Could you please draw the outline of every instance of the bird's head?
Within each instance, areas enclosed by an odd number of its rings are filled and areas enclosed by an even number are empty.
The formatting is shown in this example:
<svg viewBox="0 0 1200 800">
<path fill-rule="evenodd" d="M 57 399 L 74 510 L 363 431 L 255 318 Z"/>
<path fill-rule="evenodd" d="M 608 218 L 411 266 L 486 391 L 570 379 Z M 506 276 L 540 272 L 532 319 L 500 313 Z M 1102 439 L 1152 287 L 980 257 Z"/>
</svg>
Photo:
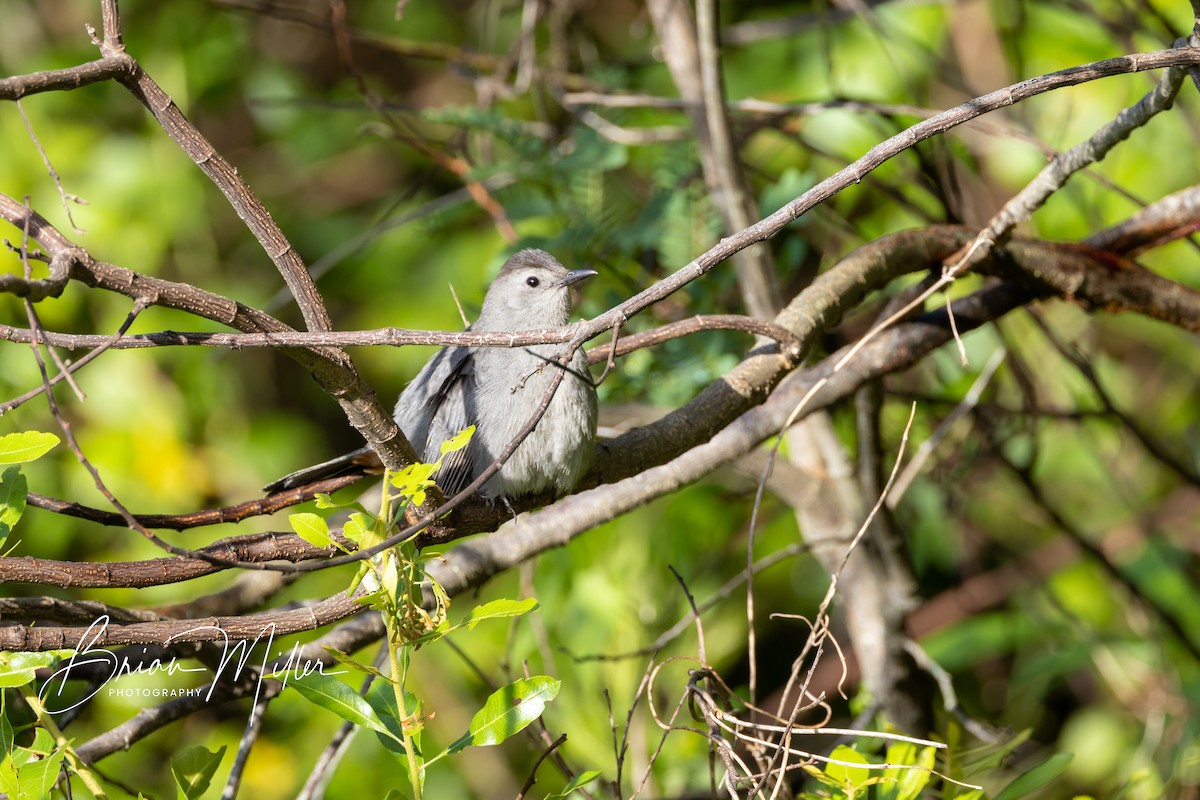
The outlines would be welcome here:
<svg viewBox="0 0 1200 800">
<path fill-rule="evenodd" d="M 583 269 L 569 271 L 547 252 L 536 249 L 525 249 L 516 253 L 505 263 L 487 291 L 479 317 L 471 329 L 489 331 L 527 330 L 565 325 L 568 321 L 571 302 L 570 286 L 597 274 L 595 270 Z"/>
</svg>

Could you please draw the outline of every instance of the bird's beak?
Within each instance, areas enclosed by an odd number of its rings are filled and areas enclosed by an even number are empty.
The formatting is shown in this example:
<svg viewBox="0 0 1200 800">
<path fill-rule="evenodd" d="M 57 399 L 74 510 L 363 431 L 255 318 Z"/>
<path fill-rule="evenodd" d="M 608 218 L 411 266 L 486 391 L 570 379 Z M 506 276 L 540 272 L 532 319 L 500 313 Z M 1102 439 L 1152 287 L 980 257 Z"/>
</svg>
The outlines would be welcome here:
<svg viewBox="0 0 1200 800">
<path fill-rule="evenodd" d="M 555 283 L 556 286 L 563 287 L 569 286 L 597 275 L 597 271 L 592 269 L 577 269 L 571 271 L 561 279 Z"/>
</svg>

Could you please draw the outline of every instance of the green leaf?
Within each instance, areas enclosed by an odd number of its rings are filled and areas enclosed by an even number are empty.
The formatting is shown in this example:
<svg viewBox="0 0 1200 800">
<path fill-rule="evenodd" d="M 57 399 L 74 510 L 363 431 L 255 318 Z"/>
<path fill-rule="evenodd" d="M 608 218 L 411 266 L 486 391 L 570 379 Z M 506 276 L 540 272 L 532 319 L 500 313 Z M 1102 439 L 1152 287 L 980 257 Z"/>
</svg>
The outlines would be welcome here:
<svg viewBox="0 0 1200 800">
<path fill-rule="evenodd" d="M 13 688 L 25 685 L 33 681 L 37 669 L 53 665 L 62 659 L 69 657 L 75 651 L 71 650 L 54 650 L 39 652 L 8 652 L 0 653 L 0 688 Z"/>
<path fill-rule="evenodd" d="M 490 619 L 506 618 L 520 616 L 530 612 L 539 607 L 536 598 L 527 598 L 522 600 L 500 599 L 476 606 L 462 624 L 469 629 L 474 629 L 480 622 Z"/>
<path fill-rule="evenodd" d="M 375 734 L 385 748 L 397 755 L 407 770 L 406 751 L 403 742 L 404 733 L 393 684 L 389 681 L 376 681 L 368 689 L 365 699 L 382 723 L 390 731 L 391 735 Z M 407 717 L 410 721 L 408 735 L 415 748 L 418 762 L 422 761 L 420 742 L 420 737 L 422 726 L 420 722 L 420 701 L 410 692 L 405 689 L 404 694 Z"/>
<path fill-rule="evenodd" d="M 301 695 L 314 704 L 329 711 L 354 724 L 391 736 L 390 731 L 379 719 L 368 703 L 346 684 L 332 676 L 327 676 L 321 673 L 312 673 L 299 678 L 293 677 L 288 680 L 287 685 L 296 689 Z"/>
<path fill-rule="evenodd" d="M 43 455 L 59 443 L 60 439 L 55 434 L 31 431 L 17 433 L 0 436 L 0 464 L 12 464 L 23 463 L 35 460 Z"/>
<path fill-rule="evenodd" d="M 1058 753 L 1045 761 L 1022 774 L 1005 787 L 993 800 L 1016 800 L 1024 797 L 1055 780 L 1066 768 L 1073 757 L 1073 753 Z"/>
<path fill-rule="evenodd" d="M 371 568 L 369 564 L 360 562 L 359 567 L 355 575 L 351 580 L 347 589 L 346 596 L 353 596 L 359 585 L 362 581 L 370 572 Z M 369 596 L 379 594 L 378 590 L 376 590 L 363 597 L 356 598 L 355 602 L 364 604 L 368 604 L 373 601 L 367 599 Z"/>
<path fill-rule="evenodd" d="M 894 742 L 888 747 L 885 759 L 887 763 L 895 765 L 884 770 L 882 774 L 885 780 L 879 787 L 876 793 L 877 800 L 917 800 L 922 789 L 928 784 L 935 761 L 935 748 L 925 747 L 918 751 L 914 744 L 907 742 Z"/>
<path fill-rule="evenodd" d="M 361 662 L 355 659 L 346 653 L 333 647 L 327 645 L 322 648 L 339 662 L 351 668 L 373 676 L 386 682 L 390 682 L 390 678 L 386 676 L 378 669 L 373 666 Z"/>
<path fill-rule="evenodd" d="M 530 678 L 521 679 L 499 689 L 490 696 L 481 710 L 474 715 L 466 734 L 450 746 L 449 750 L 452 754 L 470 746 L 486 746 L 498 744 L 515 734 L 535 720 L 542 714 L 546 703 L 555 698 L 561 686 L 560 681 L 547 676 L 535 676 Z"/>
<path fill-rule="evenodd" d="M 19 786 L 17 797 L 42 798 L 48 797 L 57 779 L 66 752 L 57 751 L 45 757 L 22 764 L 17 773 L 17 782 Z"/>
<path fill-rule="evenodd" d="M 826 774 L 841 785 L 850 788 L 861 786 L 870 778 L 870 771 L 866 768 L 835 763 L 826 763 L 825 768 Z M 866 764 L 870 762 L 860 753 L 847 745 L 839 745 L 830 754 L 829 758 L 833 760 L 848 762 L 852 764 Z"/>
<path fill-rule="evenodd" d="M 201 797 L 208 788 L 212 778 L 220 764 L 227 747 L 223 745 L 216 751 L 210 751 L 202 746 L 194 746 L 171 760 L 172 776 L 187 800 L 194 800 Z"/>
<path fill-rule="evenodd" d="M 355 514 L 345 521 L 343 528 L 343 535 L 349 540 L 357 545 L 361 546 L 363 538 L 365 535 L 366 531 L 362 524 L 355 518 Z"/>
<path fill-rule="evenodd" d="M 818 766 L 814 764 L 806 764 L 801 766 L 808 774 L 821 783 L 834 789 L 838 789 L 840 794 L 845 794 L 841 790 L 844 788 L 841 782 L 830 776 Z"/>
<path fill-rule="evenodd" d="M 13 748 L 16 734 L 8 717 L 7 711 L 0 713 L 0 754 L 8 754 Z"/>
<path fill-rule="evenodd" d="M 313 513 L 303 512 L 290 515 L 288 521 L 294 531 L 303 539 L 310 544 L 323 548 L 331 546 L 333 542 L 329 534 L 328 524 L 325 519 Z"/>
<path fill-rule="evenodd" d="M 400 588 L 400 574 L 397 560 L 391 551 L 387 551 L 383 554 L 382 563 L 380 567 L 380 584 L 387 597 L 395 604 Z"/>
<path fill-rule="evenodd" d="M 442 456 L 452 452 L 458 451 L 467 445 L 475 432 L 477 426 L 471 425 L 459 432 L 449 439 L 441 443 L 440 448 L 440 452 Z"/>
<path fill-rule="evenodd" d="M 0 477 L 0 544 L 1 546 L 25 510 L 27 494 L 27 482 L 25 477 L 21 472 L 19 466 L 13 466 L 6 469 Z"/>
<path fill-rule="evenodd" d="M 9 797 L 19 797 L 18 769 L 11 758 L 13 751 L 10 747 L 0 753 L 0 791 Z"/>
<path fill-rule="evenodd" d="M 345 533 L 348 527 L 358 538 L 353 540 L 362 550 L 373 546 L 385 540 L 382 534 L 387 525 L 376 517 L 360 512 L 353 512 L 343 528 L 343 534 L 350 538 L 350 534 Z"/>
<path fill-rule="evenodd" d="M 0 667 L 0 689 L 20 687 L 31 683 L 35 678 L 36 672 L 36 668 L 32 667 L 24 668 L 15 668 L 10 666 Z"/>
<path fill-rule="evenodd" d="M 430 477 L 436 470 L 439 464 L 435 463 L 414 463 L 395 473 L 391 481 L 392 485 L 403 492 L 410 489 L 430 483 Z"/>
<path fill-rule="evenodd" d="M 565 785 L 561 791 L 547 796 L 547 800 L 552 800 L 555 798 L 564 798 L 580 788 L 595 781 L 602 773 L 596 770 L 589 770 L 578 775 Z"/>
</svg>

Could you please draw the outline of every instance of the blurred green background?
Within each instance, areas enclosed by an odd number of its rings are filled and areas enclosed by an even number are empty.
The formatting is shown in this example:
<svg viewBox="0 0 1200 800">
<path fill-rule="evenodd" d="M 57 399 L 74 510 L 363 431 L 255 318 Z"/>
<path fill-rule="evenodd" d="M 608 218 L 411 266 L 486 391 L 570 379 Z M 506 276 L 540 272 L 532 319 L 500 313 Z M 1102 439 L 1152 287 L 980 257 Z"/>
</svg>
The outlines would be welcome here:
<svg viewBox="0 0 1200 800">
<path fill-rule="evenodd" d="M 549 4 L 536 29 L 538 73 L 515 83 L 522 3 L 418 1 L 351 3 L 352 68 L 335 48 L 325 3 L 295 3 L 290 14 L 254 2 L 122 2 L 126 47 L 258 194 L 317 277 L 337 329 L 462 328 L 450 286 L 473 317 L 489 279 L 517 246 L 544 246 L 569 266 L 596 266 L 578 312 L 593 317 L 714 245 L 723 233 L 703 181 L 687 117 L 678 108 L 596 108 L 609 122 L 633 130 L 659 126 L 676 131 L 675 140 L 632 145 L 610 141 L 564 104 L 562 94 L 580 88 L 676 97 L 645 7 L 633 2 Z M 889 383 L 884 435 L 897 442 L 913 394 L 921 398 L 913 439 L 921 442 L 969 387 L 996 346 L 1011 354 L 985 398 L 986 424 L 961 424 L 896 510 L 926 599 L 1018 572 L 983 608 L 931 606 L 922 643 L 952 675 L 967 714 L 1031 737 L 1004 761 L 962 747 L 988 791 L 1057 751 L 1075 754 L 1066 774 L 1039 797 L 1195 797 L 1200 778 L 1197 738 L 1200 493 L 1147 454 L 1054 348 L 1026 314 L 968 337 L 971 367 L 944 351 Z M 1164 49 L 1192 26 L 1187 2 L 885 2 L 850 16 L 831 4 L 761 1 L 720 3 L 728 97 L 791 104 L 852 100 L 859 104 L 809 113 L 733 115 L 751 187 L 766 214 L 918 118 L 917 109 L 939 110 L 1027 77 L 1132 51 Z M 455 618 L 477 600 L 535 594 L 543 610 L 510 626 L 493 623 L 415 657 L 415 690 L 435 713 L 426 736 L 442 745 L 456 739 L 488 691 L 476 669 L 497 683 L 528 670 L 562 677 L 565 687 L 544 718 L 572 764 L 614 776 L 608 704 L 622 726 L 649 657 L 587 662 L 578 655 L 621 653 L 652 641 L 688 610 L 669 565 L 701 600 L 742 569 L 754 485 L 733 473 L 716 475 L 600 528 L 455 604 Z M 266 480 L 362 444 L 335 404 L 291 360 L 269 350 L 164 349 L 110 352 L 76 376 L 87 400 L 56 392 L 83 448 L 114 494 L 136 512 L 183 512 L 253 499 Z M 70 196 L 72 224 L 15 104 L 0 105 L 0 191 L 23 198 L 98 259 L 226 295 L 300 325 L 273 266 L 219 193 L 121 86 L 104 84 L 25 98 L 20 108 Z M 1046 164 L 1047 152 L 1073 146 L 1149 90 L 1158 76 L 1130 74 L 1047 94 L 912 149 L 804 217 L 770 242 L 786 298 L 856 246 L 893 231 L 938 222 L 982 223 Z M 1142 318 L 1092 316 L 1060 302 L 1038 308 L 1058 337 L 1085 352 L 1117 406 L 1196 469 L 1200 356 L 1194 336 Z M 1075 241 L 1200 178 L 1196 88 L 1186 84 L 1178 104 L 1039 210 L 1025 234 Z M 737 362 L 749 341 L 733 333 L 704 333 L 630 356 L 600 389 L 606 418 L 679 405 Z M 84 25 L 100 26 L 95 2 L 0 0 L 0 74 L 66 67 L 97 57 Z M 272 704 L 245 778 L 245 797 L 293 797 L 339 721 L 289 694 Z M 774 567 L 756 580 L 763 683 L 784 679 L 806 631 L 766 612 L 813 613 L 829 578 L 804 556 Z M 246 717 L 242 706 L 196 715 L 101 763 L 100 770 L 154 797 L 172 792 L 163 759 L 189 745 L 236 744 Z M 108 562 L 157 556 L 137 535 L 31 510 L 17 530 L 15 555 Z M 429 797 L 514 797 L 539 751 L 517 739 L 440 765 L 429 774 Z M 997 450 L 1018 461 L 1037 454 L 1035 476 L 1056 507 L 1117 565 L 1126 586 L 1078 552 L 1041 557 L 1063 535 L 996 460 Z M 128 314 L 128 299 L 75 286 L 37 308 L 48 330 L 110 334 Z M 337 768 L 328 798 L 380 796 L 403 781 L 390 755 L 364 734 Z M 745 603 L 738 592 L 705 616 L 708 658 L 736 689 L 746 681 Z M 740 311 L 736 282 L 727 265 L 630 323 L 630 331 L 699 313 Z M 707 786 L 705 742 L 698 736 L 671 735 L 652 772 L 650 796 L 686 796 Z M 154 607 L 219 590 L 232 579 L 219 574 L 184 586 L 90 592 L 7 584 L 6 594 L 88 597 L 123 606 Z M 86 473 L 64 447 L 26 469 L 33 491 L 98 507 L 105 503 Z M 433 350 L 357 348 L 351 354 L 366 380 L 390 403 Z M 81 743 L 146 707 L 146 700 L 104 696 L 67 732 Z M 767 494 L 755 545 L 760 556 L 788 547 L 800 536 L 790 509 Z M 1 344 L 0 397 L 17 396 L 40 381 L 27 345 Z M 1200 256 L 1183 240 L 1140 259 L 1163 276 L 1200 287 Z M 487 185 L 520 239 L 512 243 L 466 192 L 449 159 Z M 640 774 L 661 736 L 642 706 L 632 719 L 628 774 Z M 187 547 L 286 523 L 260 518 L 163 537 Z M 335 594 L 351 574 L 340 570 L 298 580 L 275 603 Z M 132 330 L 220 330 L 213 324 L 152 307 Z M 55 427 L 41 398 L 0 419 L 0 433 Z M 670 708 L 692 664 L 683 661 L 661 673 L 656 702 Z M 796 20 L 789 32 L 755 40 L 756 22 Z M 5 296 L 0 322 L 26 327 L 22 304 Z M 1178 620 L 1187 648 L 1130 588 Z M 696 654 L 691 630 L 658 656 Z M 852 409 L 836 409 L 835 421 L 853 449 Z M 545 764 L 538 787 L 550 791 L 565 781 Z"/>
</svg>

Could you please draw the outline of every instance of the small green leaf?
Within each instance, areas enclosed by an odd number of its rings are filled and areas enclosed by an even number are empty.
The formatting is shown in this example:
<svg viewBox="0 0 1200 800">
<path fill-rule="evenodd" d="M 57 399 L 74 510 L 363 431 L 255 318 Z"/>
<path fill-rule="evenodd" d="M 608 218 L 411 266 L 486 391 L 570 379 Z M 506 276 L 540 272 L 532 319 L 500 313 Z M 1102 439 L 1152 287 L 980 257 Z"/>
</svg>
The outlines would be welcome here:
<svg viewBox="0 0 1200 800">
<path fill-rule="evenodd" d="M 877 800 L 917 800 L 923 788 L 928 784 L 935 761 L 935 748 L 925 747 L 918 751 L 914 744 L 907 742 L 894 742 L 888 747 L 885 758 L 886 762 L 893 765 L 883 771 L 883 776 L 886 780 L 880 786 L 876 793 Z"/>
<path fill-rule="evenodd" d="M 366 532 L 364 528 L 353 514 L 343 525 L 343 535 L 349 540 L 357 545 L 361 546 L 362 540 Z"/>
<path fill-rule="evenodd" d="M 353 526 L 359 538 L 355 540 L 360 549 L 369 548 L 383 541 L 383 537 L 381 533 L 387 526 L 376 517 L 360 512 L 356 512 L 351 514 L 347 522 L 347 526 Z M 345 532 L 345 525 L 342 534 L 349 536 Z"/>
<path fill-rule="evenodd" d="M 16 734 L 8 717 L 7 712 L 0 713 L 0 753 L 6 756 L 13 748 Z"/>
<path fill-rule="evenodd" d="M 451 753 L 457 752 L 469 746 L 486 746 L 498 744 L 520 731 L 541 715 L 547 703 L 555 698 L 561 686 L 560 681 L 547 676 L 535 676 L 516 681 L 494 692 L 472 719 L 467 733 L 449 747 Z"/>
<path fill-rule="evenodd" d="M 390 736 L 375 734 L 385 748 L 397 755 L 407 768 L 407 759 L 403 741 L 404 731 L 397 704 L 394 686 L 390 681 L 376 681 L 368 689 L 365 699 L 380 720 L 390 732 Z M 405 689 L 404 693 L 408 724 L 408 733 L 416 751 L 417 761 L 422 761 L 420 742 L 420 735 L 422 730 L 420 701 L 410 692 Z"/>
<path fill-rule="evenodd" d="M 395 603 L 399 592 L 400 576 L 397 560 L 390 551 L 386 551 L 381 565 L 380 584 L 387 597 Z"/>
<path fill-rule="evenodd" d="M 346 593 L 348 597 L 353 596 L 359 585 L 371 573 L 371 564 L 360 562 L 355 575 L 351 580 Z M 378 594 L 378 588 L 374 587 L 370 594 Z M 355 602 L 362 602 L 363 598 L 359 598 Z M 369 584 L 368 589 L 372 588 Z"/>
<path fill-rule="evenodd" d="M 825 768 L 826 774 L 841 785 L 850 788 L 859 787 L 870 778 L 870 771 L 864 767 L 850 766 L 840 763 L 826 763 Z M 829 758 L 834 761 L 848 762 L 852 764 L 866 764 L 870 762 L 860 753 L 847 745 L 839 745 L 830 753 Z"/>
<path fill-rule="evenodd" d="M 51 666 L 74 653 L 74 650 L 55 650 L 38 652 L 0 652 L 0 688 L 12 688 L 26 685 L 33 680 L 37 669 Z"/>
<path fill-rule="evenodd" d="M 220 764 L 227 747 L 223 745 L 216 751 L 210 751 L 201 746 L 195 746 L 185 751 L 171 761 L 171 772 L 177 784 L 187 800 L 194 800 L 201 797 L 209 787 L 212 778 Z"/>
<path fill-rule="evenodd" d="M 26 506 L 27 492 L 27 482 L 25 476 L 21 473 L 19 465 L 6 468 L 0 478 L 0 544 L 2 544 L 23 514 Z"/>
<path fill-rule="evenodd" d="M 523 600 L 502 599 L 489 602 L 476 607 L 472 610 L 468 618 L 463 621 L 463 625 L 471 629 L 484 620 L 519 616 L 523 615 L 538 608 L 538 601 L 534 598 L 528 598 Z"/>
<path fill-rule="evenodd" d="M 418 486 L 428 484 L 433 473 L 438 467 L 438 463 L 414 463 L 395 473 L 391 480 L 392 485 L 403 492 L 407 489 Z"/>
<path fill-rule="evenodd" d="M 363 663 L 355 659 L 346 653 L 333 647 L 327 645 L 322 648 L 327 652 L 337 661 L 351 668 L 373 676 L 386 682 L 390 682 L 390 678 L 386 676 L 378 669 L 373 666 Z"/>
<path fill-rule="evenodd" d="M 553 800 L 556 798 L 565 798 L 576 790 L 593 782 L 601 775 L 601 772 L 596 770 L 589 770 L 578 775 L 566 784 L 560 792 L 547 796 L 547 800 Z"/>
<path fill-rule="evenodd" d="M 20 787 L 18 781 L 18 768 L 12 761 L 13 750 L 10 748 L 0 752 L 0 791 L 10 797 L 20 797 Z"/>
<path fill-rule="evenodd" d="M 17 780 L 19 787 L 17 797 L 43 798 L 49 796 L 57 779 L 66 752 L 56 751 L 45 757 L 34 761 L 29 761 L 21 765 L 18 771 Z"/>
<path fill-rule="evenodd" d="M 385 725 L 381 722 L 367 702 L 346 684 L 334 677 L 315 672 L 305 676 L 289 678 L 287 685 L 294 688 L 304 697 L 314 704 L 329 711 L 354 724 L 388 735 L 392 735 Z"/>
<path fill-rule="evenodd" d="M 1066 768 L 1073 757 L 1073 753 L 1058 753 L 1019 776 L 996 795 L 992 800 L 1016 800 L 1024 797 L 1055 780 Z"/>
<path fill-rule="evenodd" d="M 43 455 L 59 443 L 60 439 L 55 434 L 32 431 L 28 431 L 0 436 L 0 464 L 12 464 L 23 463 L 35 460 Z"/>
<path fill-rule="evenodd" d="M 843 788 L 841 782 L 828 775 L 818 766 L 814 764 L 803 764 L 802 769 L 815 779 L 821 783 L 832 788 L 840 790 Z M 839 792 L 841 795 L 845 792 Z"/>
<path fill-rule="evenodd" d="M 34 728 L 34 737 L 33 742 L 27 749 L 23 748 L 27 754 L 31 754 L 41 756 L 45 756 L 54 752 L 55 748 L 55 743 L 51 734 L 44 728 L 39 726 Z"/>
<path fill-rule="evenodd" d="M 289 515 L 288 521 L 293 530 L 303 539 L 310 544 L 322 548 L 331 546 L 332 542 L 326 520 L 318 515 L 306 512 Z"/>
<path fill-rule="evenodd" d="M 471 425 L 461 431 L 440 445 L 440 452 L 442 456 L 452 452 L 458 451 L 467 445 L 475 432 L 477 426 Z"/>
</svg>

